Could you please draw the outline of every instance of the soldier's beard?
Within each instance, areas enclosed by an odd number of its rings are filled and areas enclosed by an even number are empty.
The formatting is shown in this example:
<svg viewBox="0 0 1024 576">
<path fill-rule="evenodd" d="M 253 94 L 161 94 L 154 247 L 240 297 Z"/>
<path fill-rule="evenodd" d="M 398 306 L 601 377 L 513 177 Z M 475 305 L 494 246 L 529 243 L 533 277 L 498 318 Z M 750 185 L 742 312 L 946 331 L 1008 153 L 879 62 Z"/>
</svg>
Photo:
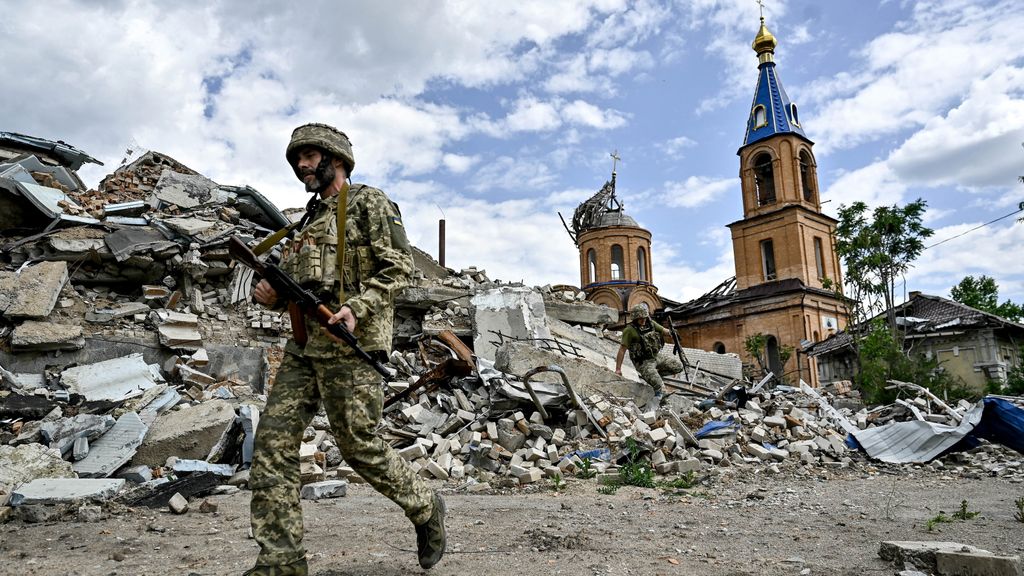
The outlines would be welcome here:
<svg viewBox="0 0 1024 576">
<path fill-rule="evenodd" d="M 317 193 L 321 193 L 329 187 L 334 180 L 336 175 L 336 171 L 331 158 L 325 154 L 315 169 L 315 170 L 304 169 L 301 173 L 307 192 Z M 305 178 L 309 175 L 313 175 L 313 179 L 308 181 Z"/>
</svg>

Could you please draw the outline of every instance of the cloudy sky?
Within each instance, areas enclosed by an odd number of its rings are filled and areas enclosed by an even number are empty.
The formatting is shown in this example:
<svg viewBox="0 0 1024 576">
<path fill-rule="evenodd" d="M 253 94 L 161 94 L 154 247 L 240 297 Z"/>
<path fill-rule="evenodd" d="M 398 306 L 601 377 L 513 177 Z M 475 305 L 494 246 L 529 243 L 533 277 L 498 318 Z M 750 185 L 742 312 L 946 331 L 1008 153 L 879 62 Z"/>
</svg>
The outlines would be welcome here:
<svg viewBox="0 0 1024 576">
<path fill-rule="evenodd" d="M 757 77 L 757 59 L 750 46 L 759 24 L 755 0 L 596 0 L 489 2 L 332 1 L 283 3 L 264 0 L 136 1 L 7 0 L 0 31 L 5 83 L 0 95 L 0 129 L 67 141 L 107 164 L 83 169 L 82 176 L 92 186 L 120 163 L 128 147 L 162 151 L 223 184 L 253 185 L 283 208 L 305 204 L 305 195 L 282 156 L 292 127 L 315 120 L 346 130 L 355 145 L 355 180 L 383 188 L 400 203 L 413 243 L 437 255 L 437 219 L 446 217 L 448 266 L 485 268 L 491 277 L 534 284 L 579 282 L 578 255 L 560 220 L 610 178 L 612 150 L 619 151 L 618 191 L 628 213 L 653 233 L 652 275 L 662 294 L 677 301 L 697 297 L 734 273 L 727 223 L 742 217 L 737 156 Z M 875 1 L 766 0 L 766 22 L 780 42 L 775 55 L 783 85 L 800 108 L 804 129 L 815 145 L 825 212 L 858 199 L 876 205 L 927 199 L 934 244 L 1012 212 L 1024 198 L 1024 81 L 1024 4 L 1016 0 L 903 0 Z M 1019 214 L 927 250 L 905 282 L 907 289 L 945 295 L 966 273 L 996 277 L 1002 297 L 1024 302 L 1024 224 L 1014 223 Z"/>
</svg>

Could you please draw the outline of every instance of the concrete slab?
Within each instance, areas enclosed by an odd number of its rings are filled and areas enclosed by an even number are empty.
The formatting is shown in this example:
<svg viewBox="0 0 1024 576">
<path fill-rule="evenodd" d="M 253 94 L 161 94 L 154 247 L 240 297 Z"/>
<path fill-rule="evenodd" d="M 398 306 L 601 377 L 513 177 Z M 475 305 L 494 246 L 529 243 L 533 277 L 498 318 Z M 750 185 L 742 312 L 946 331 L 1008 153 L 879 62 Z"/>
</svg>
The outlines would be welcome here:
<svg viewBox="0 0 1024 576">
<path fill-rule="evenodd" d="M 896 567 L 901 569 L 907 567 L 932 572 L 937 571 L 937 553 L 944 552 L 956 554 L 974 553 L 989 553 L 984 550 L 960 543 L 939 541 L 882 541 L 878 553 L 880 558 L 894 563 Z"/>
<path fill-rule="evenodd" d="M 18 446 L 0 445 L 0 490 L 10 491 L 14 487 L 39 478 L 55 477 L 74 478 L 74 473 L 71 463 L 63 460 L 59 451 L 37 444 L 32 443 Z"/>
<path fill-rule="evenodd" d="M 68 369 L 61 373 L 61 380 L 70 392 L 80 394 L 88 400 L 121 400 L 139 395 L 145 390 L 157 384 L 149 367 L 144 360 L 141 352 L 123 357 Z"/>
<path fill-rule="evenodd" d="M 102 478 L 109 477 L 132 458 L 145 437 L 148 429 L 146 425 L 136 413 L 130 411 L 119 418 L 112 429 L 91 444 L 88 455 L 73 465 L 73 469 L 82 477 L 89 478 Z"/>
<path fill-rule="evenodd" d="M 546 322 L 547 317 L 542 296 L 538 291 L 523 287 L 502 287 L 482 291 L 474 295 L 471 301 L 474 311 L 474 353 L 478 357 L 493 361 L 501 338 L 498 333 L 506 339 L 528 339 L 551 338 L 551 334 Z"/>
<path fill-rule="evenodd" d="M 180 474 L 203 472 L 208 472 L 218 476 L 231 478 L 235 473 L 236 466 L 231 464 L 214 464 L 204 460 L 188 459 L 175 459 L 171 467 L 174 472 Z"/>
<path fill-rule="evenodd" d="M 307 500 L 315 500 L 342 497 L 346 496 L 348 482 L 343 480 L 327 480 L 329 481 L 318 482 L 302 485 L 300 494 L 301 498 Z"/>
<path fill-rule="evenodd" d="M 572 324 L 593 325 L 607 325 L 618 321 L 618 311 L 610 307 L 589 302 L 567 303 L 549 299 L 544 302 L 547 316 Z"/>
<path fill-rule="evenodd" d="M 944 576 L 959 576 L 963 575 L 978 576 L 1020 576 L 1024 573 L 1019 556 L 1000 556 L 985 552 L 958 552 L 938 551 L 936 555 L 936 569 L 938 574 Z"/>
<path fill-rule="evenodd" d="M 95 440 L 111 429 L 115 424 L 115 419 L 108 415 L 79 414 L 73 417 L 63 418 L 59 420 L 42 423 L 40 430 L 42 439 L 53 448 L 66 455 L 73 449 L 76 439 L 83 438 L 90 440 Z"/>
<path fill-rule="evenodd" d="M 552 351 L 539 349 L 526 342 L 511 342 L 503 345 L 497 350 L 495 368 L 504 372 L 521 376 L 527 372 L 539 366 L 557 365 L 565 371 L 571 385 L 583 398 L 595 393 L 614 396 L 634 398 L 637 405 L 643 406 L 653 398 L 653 389 L 644 383 L 628 380 L 610 370 L 587 359 L 568 357 Z M 560 375 L 551 372 L 537 374 L 530 382 L 544 382 L 561 385 Z"/>
<path fill-rule="evenodd" d="M 0 271 L 0 314 L 4 314 L 14 298 L 16 288 L 18 284 L 18 277 L 14 271 Z"/>
<path fill-rule="evenodd" d="M 8 318 L 44 318 L 49 315 L 57 301 L 61 291 L 68 278 L 68 272 L 67 263 L 63 261 L 42 262 L 26 268 L 18 275 L 17 283 L 12 300 L 7 307 L 4 313 Z"/>
<path fill-rule="evenodd" d="M 201 460 L 206 458 L 210 451 L 220 439 L 225 429 L 235 422 L 235 413 L 233 407 L 225 400 L 212 400 L 200 404 L 164 413 L 156 419 L 145 440 L 133 459 L 133 465 L 144 464 L 151 466 L 162 466 L 170 456 L 176 456 L 180 458 Z"/>
<path fill-rule="evenodd" d="M 27 320 L 13 330 L 11 338 L 11 347 L 14 352 L 41 351 L 66 351 L 79 350 L 85 347 L 85 340 L 81 325 L 69 325 Z"/>
<path fill-rule="evenodd" d="M 164 169 L 154 188 L 153 195 L 162 202 L 166 204 L 172 204 L 181 208 L 194 208 L 210 200 L 213 189 L 218 186 L 215 182 L 201 175 L 188 175 L 175 172 L 169 169 Z"/>
<path fill-rule="evenodd" d="M 66 479 L 44 478 L 35 480 L 24 485 L 13 492 L 10 503 L 13 506 L 37 504 L 56 504 L 73 502 L 84 499 L 95 500 L 103 500 L 113 497 L 126 484 L 124 479 L 90 479 L 70 478 Z"/>
<path fill-rule="evenodd" d="M 147 304 L 139 302 L 126 302 L 107 307 L 95 309 L 86 313 L 85 316 L 86 321 L 96 323 L 106 323 L 114 320 L 131 316 L 142 313 L 148 313 L 151 309 Z"/>
</svg>

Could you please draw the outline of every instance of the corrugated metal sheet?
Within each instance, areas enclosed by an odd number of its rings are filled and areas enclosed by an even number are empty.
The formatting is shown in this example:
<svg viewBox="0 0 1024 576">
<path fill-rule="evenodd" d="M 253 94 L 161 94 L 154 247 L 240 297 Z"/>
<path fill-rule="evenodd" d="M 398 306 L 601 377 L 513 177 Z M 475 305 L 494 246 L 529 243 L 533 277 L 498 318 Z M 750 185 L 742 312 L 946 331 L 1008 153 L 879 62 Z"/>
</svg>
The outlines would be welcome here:
<svg viewBox="0 0 1024 576">
<path fill-rule="evenodd" d="M 870 457 L 887 463 L 922 463 L 930 461 L 958 443 L 974 429 L 982 419 L 984 405 L 979 402 L 972 410 L 968 412 L 957 427 L 921 421 L 894 422 L 880 427 L 854 431 L 853 435 L 860 445 Z"/>
<path fill-rule="evenodd" d="M 137 353 L 124 357 L 66 369 L 61 375 L 62 382 L 70 392 L 80 394 L 88 400 L 119 400 L 139 395 L 146 389 L 156 385 L 150 367 L 144 361 L 141 353 Z"/>
</svg>

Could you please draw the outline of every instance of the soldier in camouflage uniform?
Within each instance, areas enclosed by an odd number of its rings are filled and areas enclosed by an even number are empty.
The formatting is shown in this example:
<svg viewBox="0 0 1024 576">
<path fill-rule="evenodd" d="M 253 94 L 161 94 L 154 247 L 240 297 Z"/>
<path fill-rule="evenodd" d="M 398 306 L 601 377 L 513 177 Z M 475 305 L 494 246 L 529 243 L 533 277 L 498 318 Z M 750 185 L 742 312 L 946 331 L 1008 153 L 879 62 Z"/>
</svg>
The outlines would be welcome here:
<svg viewBox="0 0 1024 576">
<path fill-rule="evenodd" d="M 616 373 L 621 375 L 621 368 L 625 353 L 628 349 L 630 358 L 641 378 L 654 389 L 656 401 L 663 395 L 663 377 L 678 373 L 684 369 L 682 363 L 677 357 L 660 352 L 664 345 L 664 334 L 667 334 L 667 330 L 652 320 L 646 307 L 638 304 L 631 309 L 630 314 L 631 322 L 623 330 L 620 348 L 616 358 Z"/>
<path fill-rule="evenodd" d="M 398 504 L 416 527 L 419 561 L 425 569 L 439 562 L 445 548 L 444 503 L 396 452 L 374 433 L 382 414 L 383 393 L 378 374 L 313 320 L 306 318 L 306 343 L 289 340 L 256 434 L 255 454 L 250 477 L 252 530 L 261 548 L 255 567 L 245 574 L 260 575 L 304 575 L 308 572 L 303 545 L 303 522 L 299 498 L 300 478 L 299 448 L 304 431 L 323 403 L 344 460 L 375 489 Z M 320 200 L 311 202 L 305 221 L 283 251 L 281 267 L 300 283 L 319 294 L 336 313 L 330 323 L 343 322 L 369 354 L 385 357 L 392 347 L 393 295 L 408 283 L 413 267 L 410 248 L 397 207 L 378 189 L 359 184 L 349 185 L 347 179 L 354 165 L 350 142 L 345 134 L 324 124 L 308 124 L 295 129 L 285 155 L 307 191 L 319 194 Z M 268 282 L 260 281 L 254 292 L 254 300 L 269 307 L 284 306 Z M 347 195 L 344 234 L 339 234 L 338 200 Z"/>
</svg>

